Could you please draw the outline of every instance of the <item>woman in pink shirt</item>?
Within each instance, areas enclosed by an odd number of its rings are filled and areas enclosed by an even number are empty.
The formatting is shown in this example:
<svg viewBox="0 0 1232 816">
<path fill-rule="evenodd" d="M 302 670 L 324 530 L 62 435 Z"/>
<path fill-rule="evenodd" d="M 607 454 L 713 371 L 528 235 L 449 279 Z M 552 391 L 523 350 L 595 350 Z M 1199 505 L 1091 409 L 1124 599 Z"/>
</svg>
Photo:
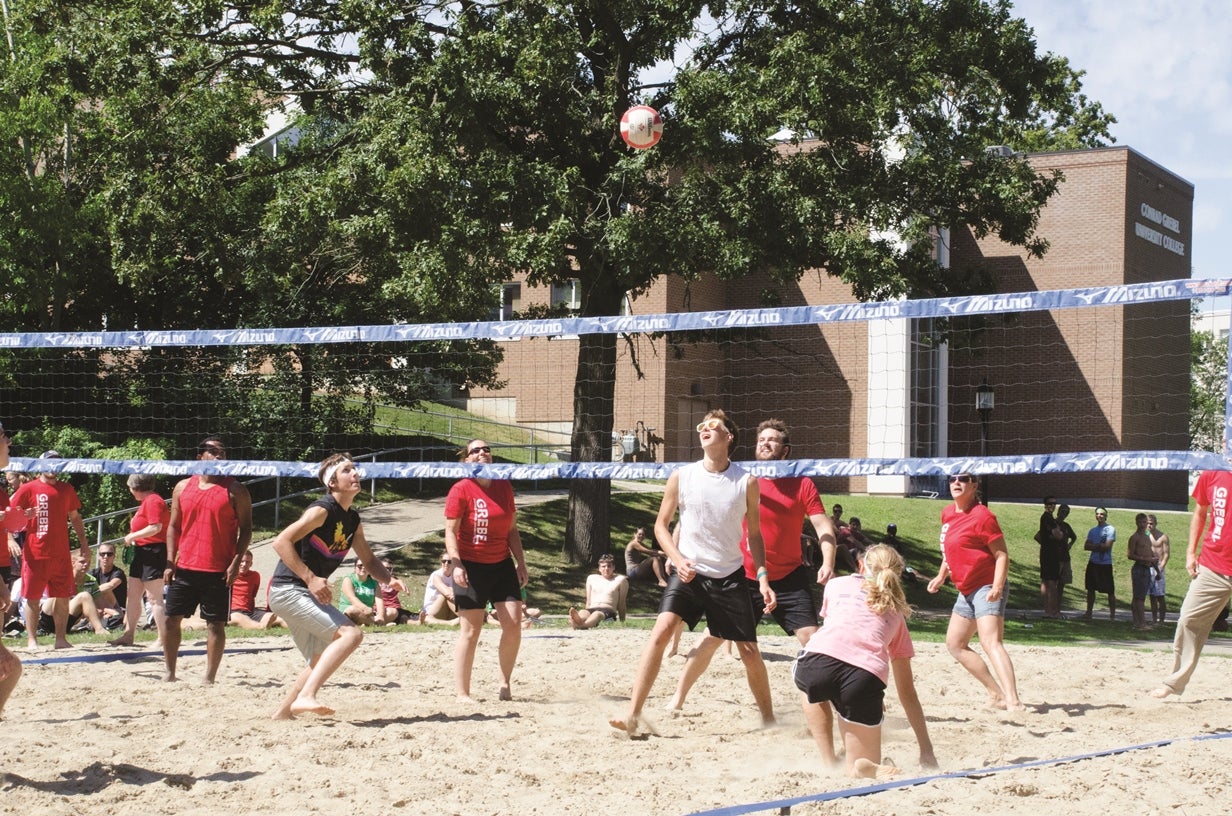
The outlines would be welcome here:
<svg viewBox="0 0 1232 816">
<path fill-rule="evenodd" d="M 915 653 L 905 621 L 911 612 L 899 578 L 905 565 L 901 556 L 892 548 L 881 543 L 868 549 L 858 561 L 859 573 L 832 579 L 825 587 L 821 612 L 825 624 L 810 638 L 793 667 L 793 678 L 802 692 L 803 715 L 826 764 L 837 765 L 832 736 L 831 703 L 839 715 L 839 729 L 845 747 L 848 776 L 886 778 L 899 774 L 898 767 L 880 764 L 884 692 L 892 668 L 898 696 L 920 746 L 920 764 L 933 769 L 937 765 L 909 662 Z"/>
</svg>

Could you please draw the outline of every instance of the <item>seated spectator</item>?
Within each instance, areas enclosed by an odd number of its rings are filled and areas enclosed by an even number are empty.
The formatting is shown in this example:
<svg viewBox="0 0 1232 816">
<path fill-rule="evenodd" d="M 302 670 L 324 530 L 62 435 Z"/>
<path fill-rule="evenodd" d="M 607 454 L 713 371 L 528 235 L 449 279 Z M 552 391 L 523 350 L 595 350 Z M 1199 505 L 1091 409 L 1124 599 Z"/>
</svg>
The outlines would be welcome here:
<svg viewBox="0 0 1232 816">
<path fill-rule="evenodd" d="M 341 597 L 338 608 L 358 625 L 371 625 L 375 623 L 376 605 L 378 590 L 377 581 L 368 572 L 362 561 L 356 560 L 353 574 L 343 579 L 341 583 Z"/>
<path fill-rule="evenodd" d="M 253 557 L 251 551 L 244 551 L 236 578 L 231 588 L 230 605 L 230 623 L 245 629 L 265 629 L 286 625 L 279 617 L 266 608 L 257 608 L 255 600 L 261 585 L 261 575 L 252 569 Z"/>
<path fill-rule="evenodd" d="M 392 581 L 388 583 L 379 583 L 375 617 L 377 623 L 392 626 L 403 624 L 416 625 L 420 624 L 420 615 L 402 607 L 399 595 L 399 584 Z M 394 576 L 391 560 L 382 557 L 381 562 L 393 580 Z"/>
<path fill-rule="evenodd" d="M 107 631 L 101 619 L 95 599 L 98 592 L 98 582 L 88 570 L 86 559 L 78 554 L 74 559 L 74 576 L 77 592 L 69 601 L 68 609 L 69 613 L 66 631 L 74 631 L 78 624 L 91 626 L 95 634 L 102 635 Z M 38 626 L 40 632 L 51 633 L 55 631 L 53 613 L 55 598 L 44 597 L 41 602 Z"/>
<path fill-rule="evenodd" d="M 646 527 L 638 527 L 626 548 L 625 552 L 626 562 L 626 573 L 629 582 L 655 580 L 660 587 L 667 587 L 665 564 L 667 554 L 645 544 Z"/>
<path fill-rule="evenodd" d="M 605 620 L 625 620 L 628 589 L 629 584 L 627 578 L 616 573 L 614 558 L 611 554 L 605 554 L 600 557 L 598 564 L 598 573 L 588 576 L 586 584 L 586 600 L 584 612 L 580 612 L 574 607 L 570 607 L 569 613 L 572 629 L 588 629 L 596 627 Z"/>
<path fill-rule="evenodd" d="M 458 625 L 459 621 L 453 590 L 451 562 L 447 557 L 442 556 L 440 567 L 430 575 L 426 585 L 420 618 L 423 623 L 442 625 Z"/>
<path fill-rule="evenodd" d="M 872 543 L 862 532 L 862 525 L 858 517 L 853 517 L 848 521 L 835 527 L 838 561 L 844 564 L 852 572 L 858 572 L 858 560 Z"/>
<path fill-rule="evenodd" d="M 888 523 L 886 529 L 886 535 L 882 543 L 884 543 L 893 548 L 902 555 L 902 544 L 897 535 L 898 529 L 896 523 Z"/>
<path fill-rule="evenodd" d="M 122 624 L 127 604 L 128 581 L 126 573 L 116 563 L 116 544 L 100 544 L 98 552 L 98 566 L 90 573 L 98 585 L 98 592 L 94 599 L 100 615 L 108 629 L 113 629 Z"/>
</svg>

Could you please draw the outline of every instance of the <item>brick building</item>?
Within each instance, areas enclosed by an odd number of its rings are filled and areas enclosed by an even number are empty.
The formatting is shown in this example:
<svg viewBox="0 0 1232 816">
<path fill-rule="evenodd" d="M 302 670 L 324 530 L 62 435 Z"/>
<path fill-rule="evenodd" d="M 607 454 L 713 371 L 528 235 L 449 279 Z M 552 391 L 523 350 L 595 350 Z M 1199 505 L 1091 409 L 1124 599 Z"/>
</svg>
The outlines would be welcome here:
<svg viewBox="0 0 1232 816">
<path fill-rule="evenodd" d="M 617 434 L 657 461 L 689 461 L 699 456 L 693 426 L 711 406 L 724 407 L 745 430 L 735 458 L 752 459 L 751 430 L 759 420 L 776 415 L 792 427 L 793 454 L 801 459 L 927 456 L 1004 455 L 1092 450 L 1187 449 L 1188 443 L 1189 303 L 1178 301 L 1151 305 L 1024 313 L 982 320 L 965 342 L 935 345 L 927 321 L 897 319 L 823 325 L 713 337 L 635 337 L 619 346 L 615 413 Z M 991 237 L 979 240 L 967 231 L 940 232 L 938 261 L 958 272 L 977 265 L 991 270 L 1000 293 L 1148 282 L 1189 278 L 1193 186 L 1126 146 L 1030 155 L 1028 160 L 1040 170 L 1060 169 L 1066 180 L 1040 217 L 1039 234 L 1051 243 L 1043 260 Z M 507 389 L 469 394 L 468 408 L 496 418 L 549 430 L 569 430 L 577 341 L 525 339 L 508 342 L 502 373 Z M 854 300 L 847 286 L 820 273 L 788 286 L 754 278 L 737 281 L 666 279 L 627 307 L 636 315 L 758 307 L 767 291 L 782 306 L 850 303 Z M 1073 501 L 1130 502 L 1140 506 L 1184 505 L 1187 474 L 1170 472 L 1109 472 L 1100 475 L 997 476 L 988 487 L 994 499 L 1036 499 L 1049 492 Z M 825 492 L 905 494 L 940 490 L 938 480 L 882 476 L 818 481 Z M 568 286 L 535 289 L 514 282 L 505 286 L 503 309 L 510 313 L 533 303 L 566 303 L 577 294 Z M 975 389 L 985 381 L 996 391 L 985 438 L 975 407 Z"/>
</svg>

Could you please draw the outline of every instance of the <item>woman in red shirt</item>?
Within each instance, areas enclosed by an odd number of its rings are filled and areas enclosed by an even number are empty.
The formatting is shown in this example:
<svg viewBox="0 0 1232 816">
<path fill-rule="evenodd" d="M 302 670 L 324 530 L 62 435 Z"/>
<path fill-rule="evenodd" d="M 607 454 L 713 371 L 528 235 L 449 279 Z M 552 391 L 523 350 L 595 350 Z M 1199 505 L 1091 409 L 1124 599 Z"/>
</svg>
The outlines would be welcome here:
<svg viewBox="0 0 1232 816">
<path fill-rule="evenodd" d="M 450 490 L 445 505 L 445 542 L 460 624 L 454 658 L 455 680 L 459 701 L 471 701 L 470 682 L 476 649 L 484 621 L 486 605 L 491 602 L 501 628 L 501 637 L 498 651 L 501 677 L 499 695 L 502 700 L 511 700 L 510 678 L 520 649 L 522 605 L 521 591 L 528 581 L 523 550 L 516 524 L 516 510 L 511 482 L 484 477 L 468 477 L 457 482 Z M 477 465 L 492 465 L 491 446 L 482 439 L 470 440 L 462 452 L 462 462 Z"/>
<path fill-rule="evenodd" d="M 151 617 L 157 629 L 159 642 L 162 642 L 165 624 L 165 613 L 163 589 L 167 557 L 166 537 L 170 514 L 167 502 L 155 491 L 156 481 L 152 474 L 130 474 L 126 484 L 139 506 L 130 523 L 130 533 L 124 537 L 125 554 L 124 561 L 129 568 L 128 583 L 128 596 L 123 635 L 108 642 L 114 646 L 133 646 L 138 623 L 143 610 L 143 596 L 149 599 Z"/>
<path fill-rule="evenodd" d="M 949 488 L 955 503 L 942 511 L 941 545 L 943 556 L 940 573 L 928 583 L 928 592 L 937 593 L 947 577 L 952 577 L 959 594 L 952 612 L 946 638 L 947 650 L 988 690 L 990 707 L 1007 710 L 1021 710 L 1025 708 L 1019 700 L 1012 661 L 1004 647 L 1004 616 L 1007 603 L 1006 585 L 1009 563 L 1007 548 L 996 518 L 978 499 L 976 480 L 970 473 L 949 476 Z M 971 638 L 976 634 L 992 665 L 992 671 L 970 646 Z"/>
</svg>

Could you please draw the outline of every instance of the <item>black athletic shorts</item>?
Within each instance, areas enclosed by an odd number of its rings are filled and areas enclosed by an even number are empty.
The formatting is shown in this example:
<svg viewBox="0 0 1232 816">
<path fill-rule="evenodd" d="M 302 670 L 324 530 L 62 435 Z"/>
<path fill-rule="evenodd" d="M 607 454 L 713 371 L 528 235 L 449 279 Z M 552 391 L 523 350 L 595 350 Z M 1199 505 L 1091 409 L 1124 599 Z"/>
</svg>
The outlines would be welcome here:
<svg viewBox="0 0 1232 816">
<path fill-rule="evenodd" d="M 776 608 L 770 613 L 774 619 L 787 634 L 793 635 L 800 629 L 818 626 L 818 613 L 812 589 L 814 583 L 815 571 L 806 566 L 802 565 L 782 578 L 771 582 L 771 587 L 777 598 Z M 748 580 L 746 576 L 755 619 L 760 620 L 764 606 L 758 582 Z"/>
<path fill-rule="evenodd" d="M 208 622 L 229 622 L 230 588 L 226 585 L 225 572 L 203 572 L 181 569 L 177 569 L 171 584 L 167 591 L 166 617 L 191 617 L 200 605 L 202 619 Z"/>
<path fill-rule="evenodd" d="M 456 606 L 459 610 L 472 609 L 484 610 L 488 603 L 497 603 L 507 601 L 521 601 L 522 595 L 513 559 L 511 557 L 495 564 L 485 564 L 463 560 L 462 564 L 466 569 L 468 586 L 462 587 L 455 582 L 453 586 Z"/>
<path fill-rule="evenodd" d="M 805 693 L 810 703 L 830 702 L 840 716 L 851 722 L 869 726 L 877 726 L 882 722 L 885 685 L 876 675 L 828 655 L 802 651 L 793 665 L 793 679 L 799 689 Z"/>
<path fill-rule="evenodd" d="M 670 612 L 682 618 L 692 631 L 704 614 L 710 634 L 723 639 L 739 642 L 756 642 L 756 627 L 761 615 L 755 616 L 750 599 L 743 567 L 723 578 L 709 578 L 698 574 L 688 583 L 682 582 L 678 574 L 673 573 L 663 593 L 659 609 L 660 613 Z"/>
</svg>

